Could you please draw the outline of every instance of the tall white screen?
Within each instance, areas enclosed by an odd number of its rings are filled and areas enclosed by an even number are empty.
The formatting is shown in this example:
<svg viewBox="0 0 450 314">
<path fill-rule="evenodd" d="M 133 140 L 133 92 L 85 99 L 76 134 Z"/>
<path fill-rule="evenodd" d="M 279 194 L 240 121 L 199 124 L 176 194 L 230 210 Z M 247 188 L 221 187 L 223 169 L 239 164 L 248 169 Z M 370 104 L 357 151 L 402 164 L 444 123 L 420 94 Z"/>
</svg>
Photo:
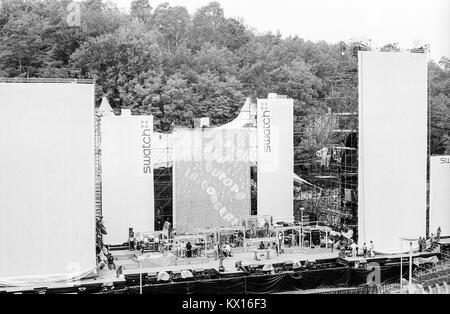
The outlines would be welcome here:
<svg viewBox="0 0 450 314">
<path fill-rule="evenodd" d="M 359 193 L 358 226 L 359 244 L 374 242 L 375 251 L 384 252 L 399 252 L 401 245 L 401 238 L 417 238 L 425 235 L 426 221 L 426 176 L 427 154 L 427 58 L 425 54 L 377 52 L 360 52 L 359 57 Z"/>
<path fill-rule="evenodd" d="M 293 172 L 293 99 L 258 99 L 257 106 L 257 131 L 258 153 L 257 176 L 257 211 L 258 215 L 272 215 L 275 221 L 293 221 L 293 180 L 292 176 Z"/>
<path fill-rule="evenodd" d="M 430 233 L 436 234 L 438 227 L 441 227 L 441 235 L 446 236 L 450 236 L 450 156 L 431 156 L 430 159 L 430 227 Z"/>
<path fill-rule="evenodd" d="M 174 171 L 173 191 L 174 199 L 174 221 L 177 234 L 192 233 L 198 228 L 212 228 L 238 226 L 242 223 L 242 218 L 250 214 L 250 174 L 249 151 L 249 131 L 245 129 L 212 129 L 176 130 L 173 135 Z"/>
<path fill-rule="evenodd" d="M 38 83 L 0 83 L 0 275 L 1 281 L 13 277 L 24 278 L 66 274 L 91 270 L 96 267 L 95 252 L 94 135 L 94 84 Z"/>
<path fill-rule="evenodd" d="M 146 232 L 154 230 L 154 200 L 152 139 L 153 135 L 153 116 L 141 116 L 123 115 L 121 116 L 104 116 L 101 120 L 102 176 L 102 207 L 103 219 L 107 234 L 104 240 L 106 244 L 122 244 L 128 241 L 128 228 L 133 228 L 135 232 Z"/>
</svg>

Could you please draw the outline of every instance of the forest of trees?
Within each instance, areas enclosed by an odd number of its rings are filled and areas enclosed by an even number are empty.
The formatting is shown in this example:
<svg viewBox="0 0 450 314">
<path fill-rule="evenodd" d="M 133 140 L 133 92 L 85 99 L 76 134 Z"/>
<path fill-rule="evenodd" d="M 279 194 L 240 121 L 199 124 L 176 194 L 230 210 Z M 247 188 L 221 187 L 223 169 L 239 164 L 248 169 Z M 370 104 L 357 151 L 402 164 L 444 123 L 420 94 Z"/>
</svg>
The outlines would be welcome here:
<svg viewBox="0 0 450 314">
<path fill-rule="evenodd" d="M 0 0 L 0 77 L 49 78 L 94 78 L 96 82 L 97 103 L 105 95 L 114 109 L 129 108 L 136 114 L 151 113 L 156 117 L 156 126 L 162 130 L 169 125 L 191 125 L 193 117 L 210 116 L 214 125 L 233 119 L 247 97 L 265 98 L 269 92 L 287 95 L 295 100 L 295 114 L 300 115 L 331 110 L 335 112 L 355 112 L 357 108 L 357 59 L 355 51 L 361 46 L 359 42 L 342 42 L 334 44 L 306 41 L 298 36 L 283 38 L 281 34 L 266 33 L 262 34 L 245 26 L 243 21 L 225 16 L 220 4 L 212 2 L 190 14 L 185 7 L 164 3 L 155 7 L 147 0 L 133 0 L 130 13 L 121 12 L 114 4 L 99 0 L 85 0 L 81 7 L 81 25 L 71 27 L 67 22 L 69 0 Z M 450 154 L 450 58 L 442 58 L 439 62 L 429 61 L 429 100 L 431 116 L 431 154 Z M 393 45 L 387 42 L 386 49 Z"/>
</svg>

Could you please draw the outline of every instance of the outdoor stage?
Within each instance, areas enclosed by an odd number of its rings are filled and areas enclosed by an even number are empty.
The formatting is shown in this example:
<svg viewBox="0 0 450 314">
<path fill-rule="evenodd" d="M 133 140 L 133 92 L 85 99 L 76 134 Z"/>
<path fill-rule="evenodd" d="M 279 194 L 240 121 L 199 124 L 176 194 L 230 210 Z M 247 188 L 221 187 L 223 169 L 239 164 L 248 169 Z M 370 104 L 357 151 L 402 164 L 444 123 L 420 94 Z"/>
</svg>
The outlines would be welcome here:
<svg viewBox="0 0 450 314">
<path fill-rule="evenodd" d="M 212 265 L 217 272 L 217 269 L 213 261 L 202 264 L 179 265 L 163 269 L 171 275 L 171 281 L 158 281 L 156 276 L 157 268 L 143 269 L 140 276 L 139 268 L 126 274 L 127 288 L 105 292 L 115 294 L 205 294 L 253 294 L 290 292 L 299 291 L 303 293 L 322 293 L 347 288 L 366 287 L 370 284 L 374 284 L 373 278 L 378 279 L 378 285 L 394 284 L 398 283 L 401 269 L 399 258 L 390 258 L 384 255 L 376 256 L 379 267 L 377 273 L 372 264 L 356 267 L 339 263 L 335 256 L 331 258 L 330 252 L 318 252 L 307 254 L 302 252 L 281 256 L 268 261 L 279 271 L 266 272 L 261 267 L 266 261 L 253 261 L 250 267 L 256 270 L 249 273 L 234 269 L 233 262 L 244 256 L 237 254 L 232 258 L 224 261 L 225 272 L 217 273 L 213 276 L 202 276 L 201 273 L 207 271 Z M 316 262 L 296 268 L 285 269 L 285 263 L 298 262 L 298 259 Z M 194 274 L 194 278 L 180 278 L 180 271 L 189 269 Z M 408 262 L 405 257 L 402 272 L 404 279 L 408 276 Z M 441 255 L 438 253 L 423 253 L 414 255 L 421 258 Z M 413 264 L 413 270 L 417 266 Z"/>
<path fill-rule="evenodd" d="M 336 250 L 332 253 L 328 248 L 304 249 L 299 248 L 288 253 L 273 256 L 269 259 L 262 258 L 256 262 L 253 252 L 236 252 L 233 256 L 223 259 L 224 272 L 218 272 L 220 261 L 213 258 L 178 258 L 176 265 L 168 266 L 139 268 L 139 264 L 133 256 L 135 252 L 127 251 L 114 251 L 116 265 L 123 268 L 123 276 L 117 277 L 115 271 L 104 271 L 99 273 L 99 277 L 72 282 L 50 284 L 41 286 L 1 288 L 0 293 L 111 293 L 115 294 L 134 293 L 140 293 L 140 277 L 142 272 L 143 284 L 142 293 L 147 294 L 170 293 L 208 293 L 212 294 L 229 293 L 239 294 L 256 293 L 276 293 L 290 291 L 298 291 L 314 293 L 336 289 L 355 287 L 367 285 L 367 276 L 371 273 L 371 269 L 353 267 L 355 262 L 376 262 L 380 264 L 382 282 L 395 283 L 398 279 L 400 268 L 400 255 L 377 255 L 373 258 L 351 257 L 340 259 Z M 280 265 L 300 262 L 303 266 L 305 261 L 310 262 L 310 267 L 269 273 L 246 274 L 236 269 L 234 264 L 240 260 L 245 265 L 261 269 L 264 264 Z M 194 273 L 209 270 L 216 270 L 219 277 L 209 278 L 195 278 L 165 282 L 156 282 L 156 273 L 163 271 L 174 274 L 183 270 L 190 270 Z M 426 258 L 441 255 L 437 252 L 414 252 L 413 258 Z M 405 253 L 403 257 L 403 274 L 407 277 L 408 267 L 408 257 Z"/>
</svg>

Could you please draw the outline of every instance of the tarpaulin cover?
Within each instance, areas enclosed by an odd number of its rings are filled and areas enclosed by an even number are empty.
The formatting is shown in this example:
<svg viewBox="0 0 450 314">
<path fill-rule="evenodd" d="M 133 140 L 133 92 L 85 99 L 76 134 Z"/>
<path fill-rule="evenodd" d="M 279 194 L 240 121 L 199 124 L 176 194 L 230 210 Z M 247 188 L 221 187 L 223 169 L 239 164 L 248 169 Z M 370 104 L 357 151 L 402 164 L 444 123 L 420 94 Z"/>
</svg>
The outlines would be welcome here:
<svg viewBox="0 0 450 314">
<path fill-rule="evenodd" d="M 206 280 L 196 280 L 181 282 L 160 284 L 146 285 L 143 286 L 143 294 L 264 294 L 300 290 L 336 287 L 353 287 L 364 286 L 368 284 L 368 280 L 373 273 L 373 268 L 367 269 L 356 269 L 348 267 L 338 267 L 340 268 L 311 270 L 267 275 L 245 276 L 230 278 L 225 278 Z M 400 264 L 384 266 L 379 267 L 379 284 L 396 283 L 399 278 Z M 135 294 L 139 294 L 139 286 L 135 287 L 131 287 L 118 291 L 111 291 L 107 293 L 115 294 L 124 293 Z M 408 267 L 406 263 L 403 268 L 403 273 L 405 277 L 408 272 Z"/>
</svg>

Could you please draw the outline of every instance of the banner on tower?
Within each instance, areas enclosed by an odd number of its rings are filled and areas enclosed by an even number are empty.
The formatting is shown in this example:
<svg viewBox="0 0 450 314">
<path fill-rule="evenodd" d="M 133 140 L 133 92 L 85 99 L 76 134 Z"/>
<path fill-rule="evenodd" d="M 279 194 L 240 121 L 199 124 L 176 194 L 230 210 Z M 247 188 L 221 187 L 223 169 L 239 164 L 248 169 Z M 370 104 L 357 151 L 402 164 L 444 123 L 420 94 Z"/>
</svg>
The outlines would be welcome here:
<svg viewBox="0 0 450 314">
<path fill-rule="evenodd" d="M 257 198 L 257 211 L 258 215 L 272 215 L 275 221 L 293 222 L 293 169 L 294 165 L 293 158 L 293 99 L 258 99 L 257 104 L 257 132 L 258 152 L 257 175 L 257 185 L 258 189 Z"/>
<path fill-rule="evenodd" d="M 123 114 L 119 116 L 104 116 L 101 120 L 102 203 L 103 220 L 107 233 L 104 242 L 108 244 L 122 244 L 128 241 L 128 228 L 133 228 L 135 232 L 149 232 L 154 230 L 154 184 L 153 165 L 154 161 L 152 149 L 153 127 L 153 116 L 136 116 Z"/>
</svg>

